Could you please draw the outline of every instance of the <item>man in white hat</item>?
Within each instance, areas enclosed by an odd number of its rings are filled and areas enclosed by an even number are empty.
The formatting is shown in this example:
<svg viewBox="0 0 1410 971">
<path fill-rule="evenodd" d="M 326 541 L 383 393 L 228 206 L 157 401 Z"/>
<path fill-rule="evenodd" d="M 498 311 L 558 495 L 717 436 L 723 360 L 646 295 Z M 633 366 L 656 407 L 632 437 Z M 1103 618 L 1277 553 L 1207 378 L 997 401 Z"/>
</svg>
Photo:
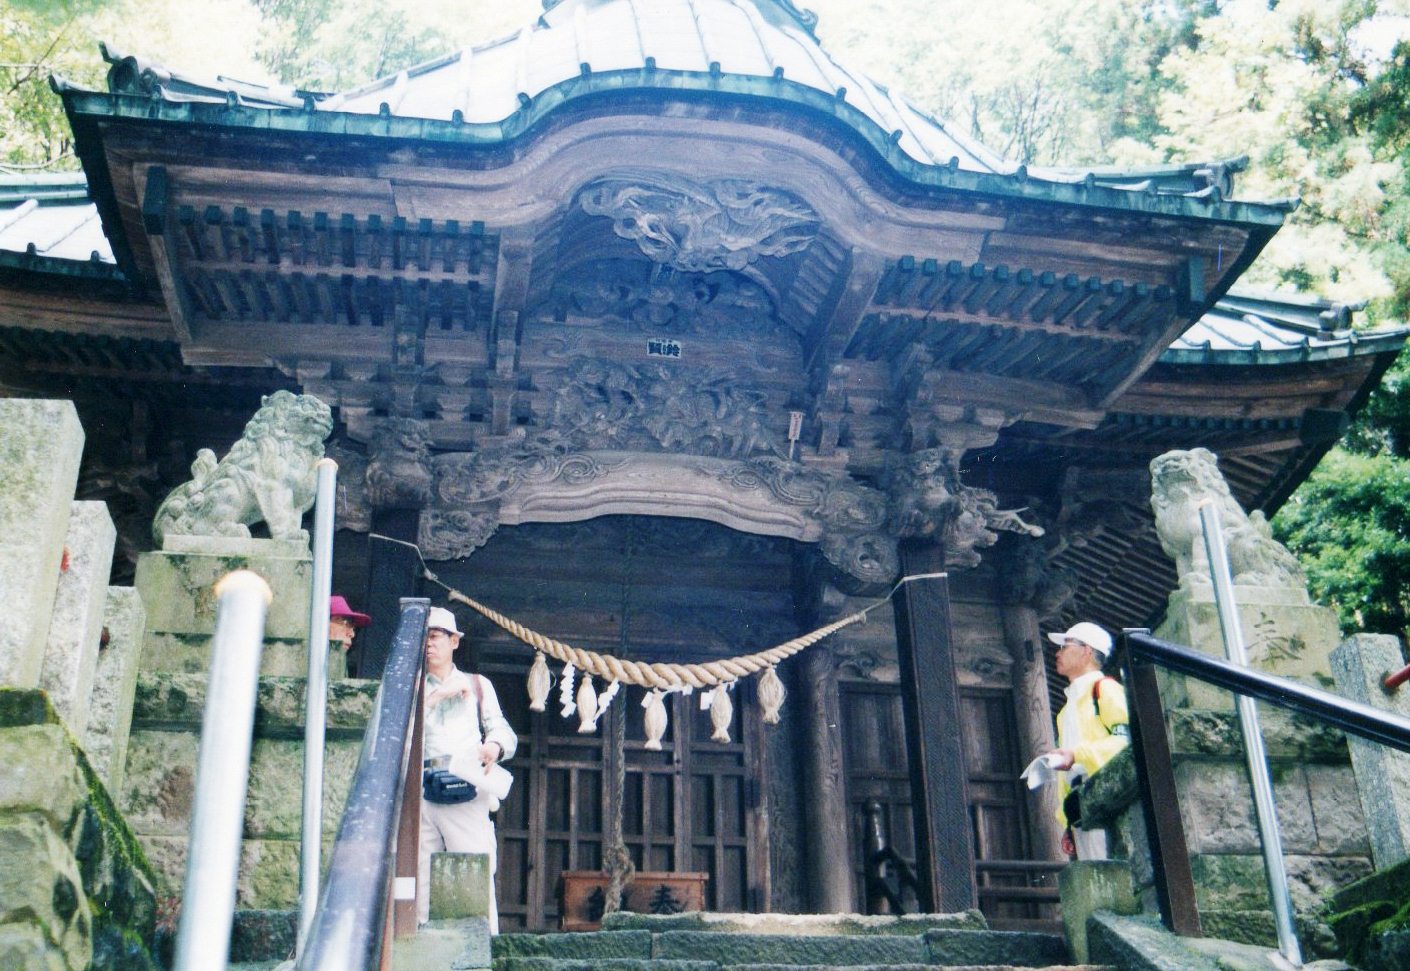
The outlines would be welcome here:
<svg viewBox="0 0 1410 971">
<path fill-rule="evenodd" d="M 491 875 L 496 871 L 496 838 L 490 813 L 499 806 L 486 772 L 499 762 L 512 757 L 517 746 L 517 736 L 504 717 L 492 684 L 483 676 L 465 673 L 454 666 L 453 654 L 463 637 L 452 611 L 437 606 L 429 611 L 425 648 L 426 660 L 423 754 L 427 767 L 422 801 L 417 888 L 418 921 L 429 920 L 430 854 L 443 851 L 489 854 Z M 498 931 L 497 909 L 492 881 L 489 903 L 490 933 Z"/>
<path fill-rule="evenodd" d="M 1048 639 L 1058 646 L 1055 662 L 1057 673 L 1067 680 L 1066 701 L 1057 717 L 1058 747 L 1055 751 L 1060 801 L 1059 820 L 1067 826 L 1063 839 L 1064 850 L 1084 860 L 1106 859 L 1106 835 L 1103 829 L 1088 831 L 1080 828 L 1080 807 L 1076 799 L 1067 798 L 1073 789 L 1096 772 L 1129 743 L 1129 721 L 1125 689 L 1116 679 L 1102 675 L 1102 668 L 1112 652 L 1112 639 L 1106 630 L 1093 623 L 1081 621 L 1062 633 L 1048 633 Z"/>
</svg>

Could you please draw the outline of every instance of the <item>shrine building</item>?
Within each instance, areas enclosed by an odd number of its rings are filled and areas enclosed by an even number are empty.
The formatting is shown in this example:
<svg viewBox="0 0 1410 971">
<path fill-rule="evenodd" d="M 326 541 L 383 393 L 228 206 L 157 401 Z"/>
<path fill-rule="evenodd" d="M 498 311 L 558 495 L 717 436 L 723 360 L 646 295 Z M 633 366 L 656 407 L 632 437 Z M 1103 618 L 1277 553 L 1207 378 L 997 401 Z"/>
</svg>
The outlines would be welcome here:
<svg viewBox="0 0 1410 971">
<path fill-rule="evenodd" d="M 905 574 L 940 573 L 777 669 L 789 693 L 779 725 L 764 725 L 747 682 L 736 689 L 729 743 L 716 742 L 696 696 L 673 693 L 662 750 L 645 748 L 639 692 L 616 702 L 589 735 L 556 712 L 531 713 L 522 687 L 532 652 L 466 609 L 464 664 L 490 676 L 520 737 L 515 795 L 499 813 L 499 909 L 505 929 L 557 928 L 559 875 L 603 868 L 609 820 L 618 815 L 638 869 L 705 873 L 708 910 L 831 913 L 866 909 L 861 857 L 868 826 L 919 867 L 918 907 L 938 912 L 980 907 L 994 927 L 1036 927 L 1054 918 L 1048 886 L 1060 834 L 1047 805 L 1027 794 L 1017 773 L 1050 743 L 1060 680 L 1048 670 L 1045 634 L 1086 619 L 1112 630 L 1153 624 L 1176 580 L 1153 529 L 1148 462 L 1170 448 L 1210 448 L 1241 505 L 1273 514 L 1334 443 L 1402 348 L 1404 329 L 1355 330 L 1356 307 L 1240 288 L 1239 281 L 1296 203 L 1242 200 L 1240 158 L 1135 169 L 1016 165 L 827 54 L 814 35 L 816 18 L 787 0 L 551 0 L 526 28 L 342 93 L 312 93 L 192 74 L 109 49 L 107 91 L 57 81 L 83 173 L 0 182 L 0 395 L 72 399 L 88 433 L 79 497 L 106 499 L 119 528 L 119 578 L 152 546 L 152 513 L 202 447 L 224 452 L 266 395 L 283 388 L 320 397 L 337 418 L 327 451 L 340 465 L 333 588 L 375 617 L 349 662 L 360 677 L 381 677 L 401 596 L 445 597 L 420 571 L 413 543 L 441 582 L 570 645 L 641 660 L 700 661 L 759 651 L 871 604 Z"/>
</svg>

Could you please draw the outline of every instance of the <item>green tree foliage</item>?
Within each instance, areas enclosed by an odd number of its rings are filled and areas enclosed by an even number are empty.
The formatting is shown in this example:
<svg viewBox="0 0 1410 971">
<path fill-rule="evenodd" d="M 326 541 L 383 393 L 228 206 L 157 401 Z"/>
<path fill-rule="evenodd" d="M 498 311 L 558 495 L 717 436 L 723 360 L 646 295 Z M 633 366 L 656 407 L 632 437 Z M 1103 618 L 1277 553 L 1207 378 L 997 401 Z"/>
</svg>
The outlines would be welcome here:
<svg viewBox="0 0 1410 971">
<path fill-rule="evenodd" d="M 1337 611 L 1344 630 L 1404 634 L 1410 630 L 1410 460 L 1390 455 L 1369 456 L 1333 449 L 1273 521 L 1277 535 L 1296 552 L 1307 571 L 1314 596 Z"/>
</svg>

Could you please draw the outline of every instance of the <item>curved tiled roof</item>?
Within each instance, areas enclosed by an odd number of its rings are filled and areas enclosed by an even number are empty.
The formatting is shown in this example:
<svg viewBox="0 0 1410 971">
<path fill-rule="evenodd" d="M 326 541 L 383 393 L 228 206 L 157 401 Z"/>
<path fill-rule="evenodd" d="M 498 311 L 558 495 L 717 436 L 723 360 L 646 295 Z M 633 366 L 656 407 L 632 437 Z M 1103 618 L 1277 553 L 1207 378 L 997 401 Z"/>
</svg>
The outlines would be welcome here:
<svg viewBox="0 0 1410 971">
<path fill-rule="evenodd" d="M 111 247 L 103 232 L 95 205 L 88 200 L 87 184 L 82 173 L 63 173 L 39 177 L 19 176 L 0 176 L 0 265 L 110 278 L 118 275 Z"/>
<path fill-rule="evenodd" d="M 1158 359 L 1165 364 L 1275 364 L 1353 356 L 1398 348 L 1410 332 L 1410 327 L 1390 327 L 1365 332 L 1352 329 L 1352 316 L 1366 305 L 1337 303 L 1303 295 L 1232 289 L 1187 330 Z"/>
<path fill-rule="evenodd" d="M 333 130 L 318 116 L 335 115 L 367 120 L 337 125 L 338 132 L 445 140 L 502 141 L 522 131 L 544 114 L 578 97 L 602 91 L 645 90 L 728 93 L 798 102 L 826 111 L 848 123 L 904 171 L 980 175 L 981 181 L 958 179 L 955 186 L 1095 204 L 1278 223 L 1295 200 L 1239 205 L 1235 212 L 1219 205 L 1233 193 L 1232 175 L 1246 165 L 1246 159 L 1135 168 L 1026 166 L 1001 157 L 956 127 L 915 106 L 897 92 L 837 62 L 811 32 L 817 18 L 784 0 L 551 0 L 535 22 L 505 37 L 463 49 L 340 94 L 324 95 L 218 77 L 200 78 L 104 48 L 111 94 L 157 99 L 171 104 L 303 112 L 304 122 L 280 121 L 280 129 Z M 1147 201 L 1155 197 L 1195 204 L 1174 206 Z M 419 125 L 377 125 L 382 120 L 436 123 Z M 57 79 L 54 86 L 65 93 L 82 93 Z"/>
</svg>

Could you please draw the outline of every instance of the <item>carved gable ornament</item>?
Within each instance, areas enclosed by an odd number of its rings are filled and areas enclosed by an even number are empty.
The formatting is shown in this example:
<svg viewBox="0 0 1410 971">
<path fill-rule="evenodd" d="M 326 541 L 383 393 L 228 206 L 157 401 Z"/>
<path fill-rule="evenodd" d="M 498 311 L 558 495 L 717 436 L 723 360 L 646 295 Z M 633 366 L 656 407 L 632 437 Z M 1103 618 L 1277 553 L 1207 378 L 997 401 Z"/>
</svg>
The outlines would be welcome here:
<svg viewBox="0 0 1410 971">
<path fill-rule="evenodd" d="M 686 272 L 739 271 L 765 256 L 780 257 L 804 250 L 816 236 L 820 219 L 811 207 L 790 193 L 747 180 L 725 179 L 701 183 L 674 176 L 643 173 L 604 179 L 588 185 L 579 196 L 579 204 L 587 214 L 611 218 L 616 234 L 637 243 L 643 253 L 653 261 Z"/>
</svg>

